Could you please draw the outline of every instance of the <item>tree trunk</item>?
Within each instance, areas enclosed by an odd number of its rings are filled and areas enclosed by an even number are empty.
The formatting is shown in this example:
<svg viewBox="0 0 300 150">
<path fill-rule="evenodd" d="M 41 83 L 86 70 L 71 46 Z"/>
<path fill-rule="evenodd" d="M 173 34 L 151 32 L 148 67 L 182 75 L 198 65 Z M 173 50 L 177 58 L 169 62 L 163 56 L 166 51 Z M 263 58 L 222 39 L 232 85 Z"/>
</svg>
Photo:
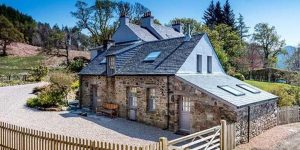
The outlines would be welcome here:
<svg viewBox="0 0 300 150">
<path fill-rule="evenodd" d="M 3 54 L 1 55 L 6 56 L 7 56 L 7 51 L 6 53 L 7 45 L 8 45 L 7 42 L 4 42 L 2 50 L 3 50 Z"/>
</svg>

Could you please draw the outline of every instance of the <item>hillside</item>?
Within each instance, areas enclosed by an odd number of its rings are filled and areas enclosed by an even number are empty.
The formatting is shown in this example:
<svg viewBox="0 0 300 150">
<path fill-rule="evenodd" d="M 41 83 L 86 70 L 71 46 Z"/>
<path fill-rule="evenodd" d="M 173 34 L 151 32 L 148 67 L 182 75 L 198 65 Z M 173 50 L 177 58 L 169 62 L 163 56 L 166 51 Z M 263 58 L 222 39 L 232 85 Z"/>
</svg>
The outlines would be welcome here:
<svg viewBox="0 0 300 150">
<path fill-rule="evenodd" d="M 40 47 L 30 45 L 23 43 L 14 43 L 7 47 L 8 48 L 7 52 L 9 56 L 5 57 L 0 57 L 0 74 L 12 74 L 26 72 L 32 68 L 38 66 L 39 64 L 43 64 L 50 68 L 57 68 L 59 67 L 66 62 L 66 51 L 64 50 L 59 50 L 59 55 L 57 55 L 57 51 L 55 51 L 51 53 L 47 53 L 43 51 Z M 90 52 L 88 51 L 80 51 L 70 50 L 69 55 L 69 59 L 72 60 L 76 57 L 83 57 L 87 59 L 90 59 Z"/>
</svg>

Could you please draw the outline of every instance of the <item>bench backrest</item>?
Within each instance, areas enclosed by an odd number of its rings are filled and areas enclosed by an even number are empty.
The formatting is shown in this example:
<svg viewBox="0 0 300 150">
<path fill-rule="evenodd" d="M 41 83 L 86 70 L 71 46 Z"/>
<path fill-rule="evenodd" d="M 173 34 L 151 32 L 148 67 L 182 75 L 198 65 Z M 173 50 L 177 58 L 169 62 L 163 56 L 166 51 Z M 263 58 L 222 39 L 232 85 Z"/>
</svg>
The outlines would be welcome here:
<svg viewBox="0 0 300 150">
<path fill-rule="evenodd" d="M 118 109 L 118 105 L 117 104 L 109 103 L 103 103 L 103 106 L 102 107 L 106 109 L 113 110 Z"/>
</svg>

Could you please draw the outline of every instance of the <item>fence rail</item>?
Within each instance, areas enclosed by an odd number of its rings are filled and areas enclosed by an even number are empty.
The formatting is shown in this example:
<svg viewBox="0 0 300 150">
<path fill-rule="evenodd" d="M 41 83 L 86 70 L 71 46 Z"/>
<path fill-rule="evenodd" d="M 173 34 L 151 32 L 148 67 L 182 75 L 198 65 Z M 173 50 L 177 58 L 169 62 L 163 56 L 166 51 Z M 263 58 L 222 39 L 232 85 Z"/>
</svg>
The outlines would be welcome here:
<svg viewBox="0 0 300 150">
<path fill-rule="evenodd" d="M 300 121 L 299 120 L 299 106 L 290 106 L 288 107 L 282 107 L 278 109 L 278 123 L 279 125 L 292 123 Z"/>
<path fill-rule="evenodd" d="M 113 150 L 111 149 L 118 150 L 158 150 L 161 146 L 162 142 L 158 142 L 153 144 L 151 144 L 144 146 L 136 146 L 121 144 L 106 142 L 77 138 L 61 135 L 55 134 L 34 130 L 13 125 L 1 122 L 0 123 L 0 149 L 3 150 L 9 149 L 10 150 L 75 150 L 73 149 L 80 150 Z"/>
</svg>

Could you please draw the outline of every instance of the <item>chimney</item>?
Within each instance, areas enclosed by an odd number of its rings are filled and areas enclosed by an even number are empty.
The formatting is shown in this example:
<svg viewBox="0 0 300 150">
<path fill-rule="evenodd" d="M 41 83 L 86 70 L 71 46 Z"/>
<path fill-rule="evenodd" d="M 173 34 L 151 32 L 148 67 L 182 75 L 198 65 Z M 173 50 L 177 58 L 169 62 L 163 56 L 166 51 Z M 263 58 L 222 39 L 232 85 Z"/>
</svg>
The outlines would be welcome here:
<svg viewBox="0 0 300 150">
<path fill-rule="evenodd" d="M 144 15 L 141 19 L 141 26 L 147 28 L 147 27 L 151 27 L 153 23 L 154 19 L 153 15 L 152 17 L 150 10 L 149 12 L 144 13 Z"/>
<path fill-rule="evenodd" d="M 104 51 L 109 49 L 110 47 L 114 45 L 114 41 L 112 40 L 104 40 L 103 43 L 103 49 Z"/>
<path fill-rule="evenodd" d="M 184 41 L 190 41 L 192 37 L 191 34 L 190 24 L 188 24 L 188 30 L 186 35 L 185 36 Z"/>
<path fill-rule="evenodd" d="M 183 33 L 183 25 L 180 21 L 176 21 L 172 24 L 172 28 L 176 31 L 180 33 Z"/>
<path fill-rule="evenodd" d="M 119 19 L 120 23 L 120 26 L 128 25 L 129 23 L 129 17 L 125 15 L 127 14 L 122 13 Z"/>
</svg>

